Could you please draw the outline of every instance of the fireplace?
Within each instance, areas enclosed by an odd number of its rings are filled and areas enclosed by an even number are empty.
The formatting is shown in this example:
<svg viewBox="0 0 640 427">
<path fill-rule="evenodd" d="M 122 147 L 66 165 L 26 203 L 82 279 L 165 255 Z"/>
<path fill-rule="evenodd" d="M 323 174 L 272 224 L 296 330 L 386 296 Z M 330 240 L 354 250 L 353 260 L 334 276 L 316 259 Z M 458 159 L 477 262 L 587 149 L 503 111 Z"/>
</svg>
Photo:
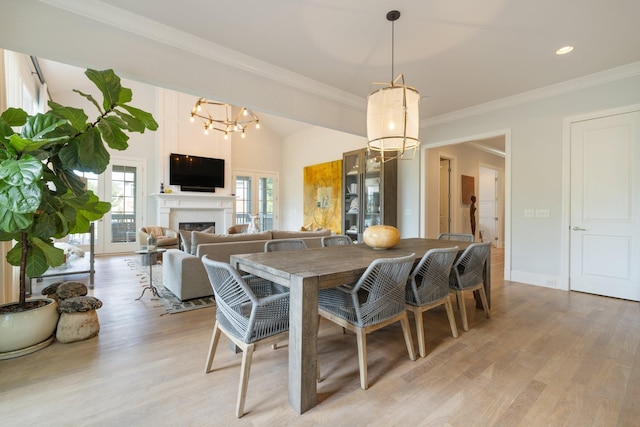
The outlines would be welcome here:
<svg viewBox="0 0 640 427">
<path fill-rule="evenodd" d="M 178 227 L 180 230 L 193 231 L 201 231 L 208 228 L 212 227 L 213 233 L 215 233 L 215 222 L 180 222 Z"/>
<path fill-rule="evenodd" d="M 175 193 L 158 193 L 152 195 L 156 204 L 156 210 L 157 214 L 156 223 L 161 226 L 166 227 L 173 230 L 184 229 L 181 224 L 187 223 L 208 224 L 202 228 L 205 228 L 210 225 L 215 225 L 217 231 L 224 233 L 233 224 L 234 212 L 234 203 L 236 199 L 234 196 L 222 196 L 211 193 L 193 193 L 177 192 Z"/>
</svg>

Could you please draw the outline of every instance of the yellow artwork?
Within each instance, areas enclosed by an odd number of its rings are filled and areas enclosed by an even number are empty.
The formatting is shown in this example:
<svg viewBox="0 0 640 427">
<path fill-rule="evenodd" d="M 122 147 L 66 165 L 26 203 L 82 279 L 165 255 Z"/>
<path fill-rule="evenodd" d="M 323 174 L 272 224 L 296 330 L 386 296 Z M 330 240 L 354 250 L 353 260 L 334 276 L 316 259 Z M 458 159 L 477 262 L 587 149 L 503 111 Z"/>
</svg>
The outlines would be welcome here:
<svg viewBox="0 0 640 427">
<path fill-rule="evenodd" d="M 341 212 L 342 168 L 342 160 L 335 161 L 304 167 L 304 201 L 303 224 L 307 227 L 311 223 L 311 229 L 321 228 L 326 229 L 330 229 L 336 233 L 341 234 L 342 220 Z"/>
</svg>

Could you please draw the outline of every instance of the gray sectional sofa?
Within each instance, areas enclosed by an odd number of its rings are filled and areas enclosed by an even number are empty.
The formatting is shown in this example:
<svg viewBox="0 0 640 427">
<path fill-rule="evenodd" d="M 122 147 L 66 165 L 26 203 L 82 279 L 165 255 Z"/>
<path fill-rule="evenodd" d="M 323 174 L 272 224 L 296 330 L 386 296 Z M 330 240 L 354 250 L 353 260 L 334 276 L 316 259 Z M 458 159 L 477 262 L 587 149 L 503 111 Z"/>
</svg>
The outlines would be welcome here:
<svg viewBox="0 0 640 427">
<path fill-rule="evenodd" d="M 294 231 L 266 231 L 258 233 L 222 235 L 200 232 L 185 232 L 181 231 L 182 249 L 169 249 L 163 255 L 163 285 L 181 300 L 188 300 L 212 295 L 213 291 L 201 260 L 202 256 L 207 255 L 212 259 L 224 262 L 230 262 L 230 256 L 235 254 L 263 252 L 265 242 L 272 239 L 300 238 L 304 240 L 308 247 L 321 247 L 321 237 L 332 234 L 330 230 L 302 232 Z"/>
</svg>

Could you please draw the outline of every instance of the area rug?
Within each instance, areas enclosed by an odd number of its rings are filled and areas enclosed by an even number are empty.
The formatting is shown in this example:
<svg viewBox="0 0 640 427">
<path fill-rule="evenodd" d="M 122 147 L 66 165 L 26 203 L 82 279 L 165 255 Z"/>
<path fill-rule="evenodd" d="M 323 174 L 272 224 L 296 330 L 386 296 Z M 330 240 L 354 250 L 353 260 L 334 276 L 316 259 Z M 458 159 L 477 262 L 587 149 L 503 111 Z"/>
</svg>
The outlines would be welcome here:
<svg viewBox="0 0 640 427">
<path fill-rule="evenodd" d="M 152 267 L 153 285 L 157 288 L 159 297 L 157 300 L 161 303 L 165 310 L 165 314 L 173 314 L 215 306 L 215 300 L 213 296 L 193 299 L 185 301 L 181 301 L 172 293 L 163 286 L 163 273 L 161 264 L 157 264 Z M 149 281 L 149 266 L 141 266 L 139 259 L 125 259 L 131 269 L 136 271 L 138 276 L 140 276 L 142 285 L 148 285 Z M 151 290 L 146 290 L 145 296 L 149 294 Z"/>
</svg>

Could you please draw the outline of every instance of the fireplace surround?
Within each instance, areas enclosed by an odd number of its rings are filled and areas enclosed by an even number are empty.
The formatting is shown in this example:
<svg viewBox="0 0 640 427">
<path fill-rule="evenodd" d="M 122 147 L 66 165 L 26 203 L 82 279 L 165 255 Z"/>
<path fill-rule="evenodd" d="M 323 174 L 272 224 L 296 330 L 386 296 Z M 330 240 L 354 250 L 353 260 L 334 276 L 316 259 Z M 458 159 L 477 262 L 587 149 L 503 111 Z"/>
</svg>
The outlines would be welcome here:
<svg viewBox="0 0 640 427">
<path fill-rule="evenodd" d="M 213 193 L 197 193 L 177 192 L 175 193 L 157 193 L 152 195 L 156 205 L 155 210 L 157 215 L 156 219 L 156 223 L 161 226 L 169 228 L 173 230 L 178 230 L 181 223 L 214 223 L 217 230 L 224 232 L 233 224 L 235 196 L 228 196 L 216 195 Z"/>
</svg>

